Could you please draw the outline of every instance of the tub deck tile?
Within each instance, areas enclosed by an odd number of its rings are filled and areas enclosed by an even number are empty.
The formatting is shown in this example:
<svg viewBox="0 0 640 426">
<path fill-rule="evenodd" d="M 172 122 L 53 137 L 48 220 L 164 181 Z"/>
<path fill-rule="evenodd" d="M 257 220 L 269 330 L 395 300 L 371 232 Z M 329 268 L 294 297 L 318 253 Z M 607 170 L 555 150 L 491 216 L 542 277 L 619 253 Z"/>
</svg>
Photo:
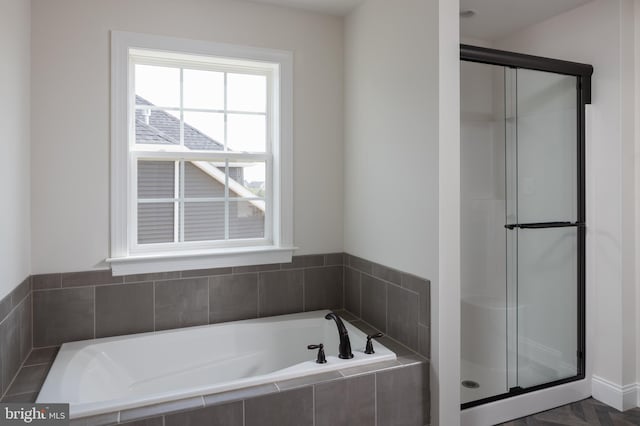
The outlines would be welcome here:
<svg viewBox="0 0 640 426">
<path fill-rule="evenodd" d="M 348 368 L 337 370 L 345 377 L 349 377 L 358 375 L 367 374 L 374 372 L 396 368 L 403 366 L 398 360 L 389 360 L 366 365 Z"/>
<path fill-rule="evenodd" d="M 101 426 L 114 425 L 118 423 L 118 412 L 113 413 L 109 413 L 93 416 L 76 419 L 72 419 L 70 422 L 70 426 Z"/>
<path fill-rule="evenodd" d="M 277 382 L 276 381 L 276 385 L 281 391 L 291 389 L 297 388 L 314 384 L 336 380 L 343 378 L 343 376 L 337 371 L 331 371 L 324 373 L 301 377 L 283 381 Z"/>
<path fill-rule="evenodd" d="M 164 423 L 165 426 L 198 426 L 202 425 L 211 426 L 243 426 L 244 421 L 243 417 L 244 403 L 240 401 L 223 405 L 211 406 L 191 411 L 165 416 Z"/>
<path fill-rule="evenodd" d="M 376 393 L 378 400 L 376 408 L 377 414 L 378 425 L 396 425 L 421 426 L 429 422 L 430 417 L 429 406 L 429 372 L 428 365 L 424 363 L 397 369 L 376 373 Z"/>
<path fill-rule="evenodd" d="M 133 426 L 163 426 L 164 424 L 164 417 L 156 417 L 154 418 L 146 419 L 130 422 L 125 423 L 121 423 L 122 425 Z"/>
<path fill-rule="evenodd" d="M 398 356 L 397 360 L 401 364 L 405 366 L 423 363 L 427 362 L 427 359 L 420 355 L 416 354 L 410 354 L 406 355 Z"/>
<path fill-rule="evenodd" d="M 24 367 L 29 366 L 41 364 L 51 364 L 54 360 L 60 348 L 61 347 L 55 346 L 56 347 L 40 348 L 36 348 L 32 350 L 25 362 Z"/>
<path fill-rule="evenodd" d="M 1 402 L 6 403 L 31 403 L 35 402 L 36 398 L 37 398 L 38 392 L 33 392 L 29 393 L 25 393 L 12 395 L 8 395 L 3 398 Z"/>
<path fill-rule="evenodd" d="M 51 366 L 50 364 L 39 364 L 41 365 L 31 366 L 21 368 L 10 387 L 6 392 L 7 396 L 34 392 L 38 392 L 41 388 Z"/>
<path fill-rule="evenodd" d="M 295 389 L 250 399 L 245 401 L 245 426 L 259 426 L 274 425 L 281 426 L 312 426 L 314 422 L 313 419 L 313 386 L 309 386 L 301 388 Z"/>
<path fill-rule="evenodd" d="M 375 374 L 369 374 L 352 378 L 315 385 L 315 403 L 314 407 L 315 415 L 315 426 L 354 425 L 375 425 Z"/>
<path fill-rule="evenodd" d="M 205 406 L 210 406 L 230 402 L 247 399 L 255 397 L 279 392 L 278 387 L 272 383 L 256 386 L 246 388 L 204 396 L 204 402 Z"/>
<path fill-rule="evenodd" d="M 125 410 L 120 412 L 120 422 L 124 422 L 158 416 L 166 414 L 190 410 L 204 407 L 204 401 L 202 396 L 173 401 Z"/>
</svg>

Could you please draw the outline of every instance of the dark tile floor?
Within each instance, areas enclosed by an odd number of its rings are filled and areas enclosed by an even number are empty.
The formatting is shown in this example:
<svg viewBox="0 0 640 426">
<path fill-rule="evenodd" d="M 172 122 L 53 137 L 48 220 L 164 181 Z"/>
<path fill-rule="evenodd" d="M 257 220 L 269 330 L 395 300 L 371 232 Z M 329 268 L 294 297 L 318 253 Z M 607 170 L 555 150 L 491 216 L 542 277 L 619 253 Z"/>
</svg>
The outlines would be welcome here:
<svg viewBox="0 0 640 426">
<path fill-rule="evenodd" d="M 504 426 L 550 426 L 554 425 L 587 426 L 636 426 L 640 425 L 640 408 L 637 408 L 623 412 L 620 412 L 592 398 L 563 406 L 527 417 L 501 424 Z"/>
</svg>

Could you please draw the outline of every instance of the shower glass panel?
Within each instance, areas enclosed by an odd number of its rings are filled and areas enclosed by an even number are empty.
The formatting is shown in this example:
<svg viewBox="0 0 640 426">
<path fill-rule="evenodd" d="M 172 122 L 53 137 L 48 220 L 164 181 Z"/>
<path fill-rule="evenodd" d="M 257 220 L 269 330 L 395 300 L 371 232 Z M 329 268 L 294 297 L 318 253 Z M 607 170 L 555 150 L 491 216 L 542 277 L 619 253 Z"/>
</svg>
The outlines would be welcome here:
<svg viewBox="0 0 640 426">
<path fill-rule="evenodd" d="M 579 282 L 580 242 L 584 235 L 579 210 L 579 117 L 578 77 L 561 74 L 461 61 L 461 251 L 462 399 L 463 405 L 517 394 L 536 387 L 576 377 L 580 374 Z"/>
<path fill-rule="evenodd" d="M 516 235 L 517 252 L 507 254 L 515 257 L 517 264 L 517 282 L 508 284 L 508 289 L 517 288 L 517 388 L 528 388 L 577 375 L 578 330 L 577 323 L 577 252 L 578 230 L 572 226 L 552 227 L 575 224 L 577 220 L 577 77 L 523 69 L 512 70 L 516 75 L 516 178 L 517 205 L 511 208 L 517 210 L 517 222 L 522 226 L 506 231 Z"/>
<path fill-rule="evenodd" d="M 462 378 L 468 382 L 461 389 L 463 402 L 490 397 L 508 392 L 507 373 L 507 327 L 506 314 L 508 305 L 506 287 L 507 260 L 505 242 L 505 149 L 506 131 L 514 131 L 506 123 L 505 77 L 509 77 L 504 67 L 461 61 L 461 267 L 461 316 L 461 357 Z"/>
</svg>

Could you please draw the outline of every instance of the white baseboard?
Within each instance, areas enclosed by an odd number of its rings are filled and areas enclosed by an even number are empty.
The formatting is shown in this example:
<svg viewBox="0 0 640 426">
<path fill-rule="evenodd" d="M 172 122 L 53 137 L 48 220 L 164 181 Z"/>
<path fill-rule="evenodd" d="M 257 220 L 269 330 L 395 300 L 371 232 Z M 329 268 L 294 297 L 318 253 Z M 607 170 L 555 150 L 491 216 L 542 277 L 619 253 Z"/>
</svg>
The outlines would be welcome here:
<svg viewBox="0 0 640 426">
<path fill-rule="evenodd" d="M 600 377 L 594 375 L 592 378 L 592 397 L 620 411 L 624 411 L 630 409 L 640 406 L 640 383 L 637 383 L 621 386 Z"/>
</svg>

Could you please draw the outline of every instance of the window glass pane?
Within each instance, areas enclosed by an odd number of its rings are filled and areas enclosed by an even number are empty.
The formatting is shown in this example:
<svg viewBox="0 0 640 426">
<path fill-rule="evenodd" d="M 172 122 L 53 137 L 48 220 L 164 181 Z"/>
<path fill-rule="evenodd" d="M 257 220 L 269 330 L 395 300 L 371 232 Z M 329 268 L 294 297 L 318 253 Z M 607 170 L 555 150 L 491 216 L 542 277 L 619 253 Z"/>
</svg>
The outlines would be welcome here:
<svg viewBox="0 0 640 426">
<path fill-rule="evenodd" d="M 171 111 L 153 110 L 144 108 L 142 109 L 136 109 L 135 118 L 135 122 L 136 144 L 176 145 L 180 145 L 180 120 L 178 111 Z"/>
<path fill-rule="evenodd" d="M 225 236 L 225 202 L 186 202 L 185 205 L 184 241 L 191 241 L 223 240 Z"/>
<path fill-rule="evenodd" d="M 225 182 L 225 176 L 224 172 L 225 166 L 224 162 L 219 163 L 199 161 L 200 162 L 185 162 L 185 198 L 209 198 L 218 197 L 223 198 L 225 194 L 224 188 Z"/>
<path fill-rule="evenodd" d="M 266 183 L 266 164 L 263 162 L 230 162 L 228 171 L 229 177 L 229 197 L 241 197 L 245 198 L 254 197 L 265 197 Z"/>
<path fill-rule="evenodd" d="M 252 238 L 264 238 L 264 219 L 265 215 L 264 208 L 264 201 L 250 201 L 238 200 L 229 204 L 230 211 L 229 226 L 229 236 L 231 239 Z"/>
<path fill-rule="evenodd" d="M 136 104 L 150 104 L 162 107 L 180 107 L 180 71 L 178 68 L 144 65 L 135 65 L 135 84 Z"/>
<path fill-rule="evenodd" d="M 184 145 L 191 150 L 200 150 L 215 151 L 224 149 L 224 114 L 220 113 L 192 112 L 184 112 L 184 118 L 185 122 L 184 131 Z"/>
<path fill-rule="evenodd" d="M 175 203 L 138 203 L 138 244 L 165 243 L 174 242 L 174 209 Z"/>
<path fill-rule="evenodd" d="M 215 109 L 220 110 L 224 109 L 224 73 L 218 72 L 195 70 L 184 69 L 183 74 L 183 84 L 184 96 L 183 100 L 185 108 L 208 109 Z"/>
<path fill-rule="evenodd" d="M 227 120 L 228 142 L 227 144 L 230 151 L 247 152 L 265 152 L 266 148 L 266 116 L 262 115 L 236 114 L 229 114 Z"/>
<path fill-rule="evenodd" d="M 138 161 L 138 199 L 173 199 L 175 195 L 175 161 Z"/>
<path fill-rule="evenodd" d="M 227 76 L 227 93 L 228 97 L 227 104 L 227 108 L 233 111 L 256 112 L 266 112 L 267 86 L 267 81 L 266 76 L 260 75 L 236 74 L 230 72 Z"/>
</svg>

